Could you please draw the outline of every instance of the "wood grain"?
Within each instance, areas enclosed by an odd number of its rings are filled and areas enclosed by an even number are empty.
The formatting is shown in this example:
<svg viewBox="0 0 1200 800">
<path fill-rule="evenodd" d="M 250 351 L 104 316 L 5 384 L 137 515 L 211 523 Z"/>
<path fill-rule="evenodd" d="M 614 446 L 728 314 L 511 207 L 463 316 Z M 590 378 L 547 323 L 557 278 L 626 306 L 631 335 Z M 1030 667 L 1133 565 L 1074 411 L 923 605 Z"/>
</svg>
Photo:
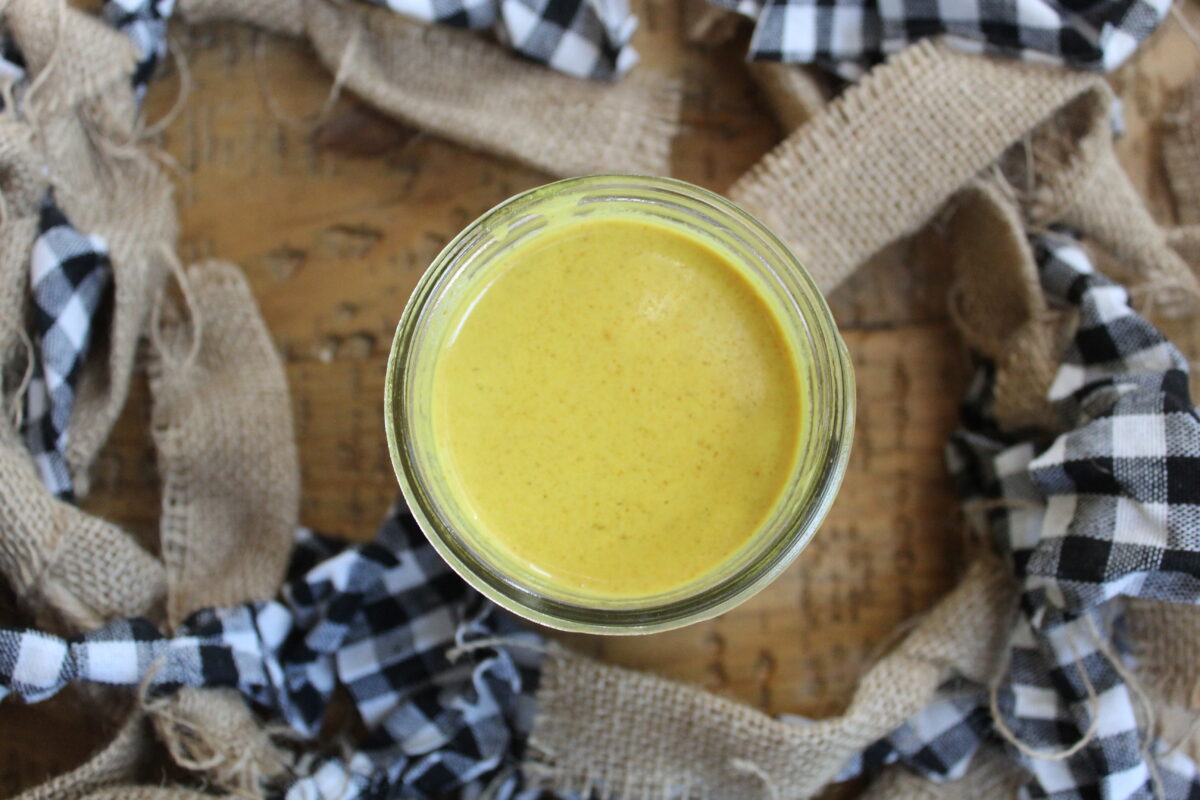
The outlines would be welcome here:
<svg viewBox="0 0 1200 800">
<path fill-rule="evenodd" d="M 395 322 L 416 279 L 445 242 L 475 216 L 509 195 L 547 181 L 547 176 L 397 125 L 343 96 L 324 120 L 312 119 L 328 98 L 331 80 L 301 45 L 229 25 L 171 29 L 186 54 L 191 87 L 181 112 L 162 137 L 162 148 L 178 165 L 184 260 L 215 255 L 243 266 L 284 359 L 291 386 L 302 464 L 304 524 L 358 540 L 368 539 L 397 492 L 382 432 L 383 367 Z M 899 622 L 928 608 L 952 585 L 962 564 L 962 531 L 940 453 L 967 377 L 966 362 L 945 316 L 946 244 L 933 228 L 880 254 L 830 299 L 857 367 L 859 395 L 855 446 L 843 491 L 814 543 L 783 576 L 751 601 L 718 619 L 671 633 L 635 638 L 561 637 L 599 658 L 694 682 L 769 711 L 825 716 L 843 708 L 873 650 Z M 673 174 L 720 192 L 781 137 L 741 63 L 745 38 L 713 50 L 684 44 L 678 3 L 650 0 L 642 4 L 638 45 L 645 63 L 676 72 L 685 85 L 684 130 L 674 146 Z M 1169 94 L 1200 71 L 1200 54 L 1171 20 L 1113 81 L 1125 102 L 1128 132 L 1119 147 L 1122 160 L 1159 219 L 1170 223 L 1173 211 L 1159 159 L 1159 117 Z M 109 444 L 98 460 L 89 508 L 129 526 L 152 548 L 159 504 L 145 385 L 139 382 Z M 15 710 L 9 702 L 0 715 L 0 790 L 6 793 L 79 761 L 99 737 L 68 721 L 70 702 Z M 166 114 L 178 91 L 180 70 L 173 68 L 150 91 L 149 116 Z M 1194 2 L 1185 12 L 1200 22 Z"/>
</svg>

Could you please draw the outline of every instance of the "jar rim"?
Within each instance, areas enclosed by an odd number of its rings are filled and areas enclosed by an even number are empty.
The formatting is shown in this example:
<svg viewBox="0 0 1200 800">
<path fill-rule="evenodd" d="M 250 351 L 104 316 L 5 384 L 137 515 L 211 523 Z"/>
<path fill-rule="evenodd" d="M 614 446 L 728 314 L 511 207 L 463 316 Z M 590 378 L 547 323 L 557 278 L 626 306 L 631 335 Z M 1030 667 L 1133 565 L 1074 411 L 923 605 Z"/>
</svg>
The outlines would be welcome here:
<svg viewBox="0 0 1200 800">
<path fill-rule="evenodd" d="M 677 179 L 615 174 L 569 178 L 530 189 L 501 202 L 470 223 L 443 248 L 417 283 L 399 320 L 389 355 L 385 380 L 385 428 L 390 457 L 404 497 L 421 530 L 443 559 L 469 584 L 497 604 L 518 615 L 553 628 L 580 632 L 621 634 L 658 632 L 702 621 L 735 607 L 769 584 L 792 563 L 814 535 L 834 499 L 846 469 L 854 423 L 854 379 L 849 357 L 827 304 L 806 270 L 782 241 L 752 215 L 720 195 Z M 578 201 L 635 200 L 642 202 L 687 202 L 753 238 L 756 253 L 769 270 L 784 282 L 814 342 L 813 360 L 819 363 L 821 378 L 821 449 L 815 455 L 819 470 L 810 495 L 788 529 L 772 545 L 719 583 L 655 606 L 620 608 L 565 603 L 542 595 L 468 549 L 445 525 L 416 457 L 408 412 L 409 379 L 424 316 L 449 281 L 464 269 L 466 259 L 496 224 L 536 214 L 538 204 L 570 196 L 580 194 Z M 798 479 L 795 470 L 788 481 Z"/>
</svg>

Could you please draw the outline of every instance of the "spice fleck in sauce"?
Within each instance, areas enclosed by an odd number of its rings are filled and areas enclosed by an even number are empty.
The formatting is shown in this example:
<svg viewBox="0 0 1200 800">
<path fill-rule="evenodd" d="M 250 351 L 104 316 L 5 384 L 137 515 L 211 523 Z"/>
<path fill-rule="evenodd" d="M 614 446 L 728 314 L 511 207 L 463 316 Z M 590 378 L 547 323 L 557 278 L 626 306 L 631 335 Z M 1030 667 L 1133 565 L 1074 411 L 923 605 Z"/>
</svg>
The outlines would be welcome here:
<svg viewBox="0 0 1200 800">
<path fill-rule="evenodd" d="M 433 419 L 435 435 L 456 493 L 498 549 L 564 589 L 610 599 L 647 596 L 674 589 L 716 569 L 748 542 L 771 512 L 792 472 L 801 431 L 795 356 L 766 302 L 727 258 L 685 233 L 639 220 L 602 218 L 562 225 L 515 247 L 497 266 L 490 279 L 461 304 L 434 372 Z"/>
</svg>

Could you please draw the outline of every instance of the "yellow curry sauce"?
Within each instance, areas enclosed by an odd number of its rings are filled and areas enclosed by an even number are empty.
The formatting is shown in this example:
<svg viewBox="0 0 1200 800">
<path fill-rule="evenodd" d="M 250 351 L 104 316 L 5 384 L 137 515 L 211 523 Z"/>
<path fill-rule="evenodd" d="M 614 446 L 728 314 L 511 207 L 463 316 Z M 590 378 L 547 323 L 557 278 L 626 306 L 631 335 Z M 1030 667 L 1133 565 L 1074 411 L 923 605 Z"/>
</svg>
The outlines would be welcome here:
<svg viewBox="0 0 1200 800">
<path fill-rule="evenodd" d="M 716 569 L 746 544 L 773 510 L 793 469 L 801 431 L 800 395 L 794 354 L 769 306 L 729 259 L 684 232 L 640 220 L 601 218 L 561 225 L 514 247 L 456 312 L 434 370 L 433 427 L 451 486 L 498 550 L 533 569 L 543 580 L 573 592 L 612 599 L 647 596 L 674 589 Z"/>
</svg>

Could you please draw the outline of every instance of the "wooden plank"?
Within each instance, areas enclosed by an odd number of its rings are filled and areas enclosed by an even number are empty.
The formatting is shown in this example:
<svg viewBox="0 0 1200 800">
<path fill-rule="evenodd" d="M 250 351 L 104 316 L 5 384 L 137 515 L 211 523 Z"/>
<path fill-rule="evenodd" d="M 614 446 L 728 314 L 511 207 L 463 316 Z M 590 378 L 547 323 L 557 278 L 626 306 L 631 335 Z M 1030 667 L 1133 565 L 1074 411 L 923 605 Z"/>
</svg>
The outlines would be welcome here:
<svg viewBox="0 0 1200 800">
<path fill-rule="evenodd" d="M 216 256 L 242 264 L 285 361 L 295 410 L 304 490 L 302 520 L 315 528 L 361 540 L 369 538 L 396 493 L 381 426 L 383 370 L 393 326 L 419 273 L 454 232 L 491 205 L 548 177 L 395 124 L 342 97 L 319 126 L 280 119 L 314 114 L 325 103 L 331 80 L 302 46 L 227 24 L 172 29 L 187 54 L 192 91 L 161 144 L 182 170 L 179 193 L 185 259 Z M 610 661 L 691 681 L 770 711 L 824 716 L 842 709 L 874 648 L 903 620 L 929 607 L 952 585 L 962 561 L 961 531 L 940 453 L 966 379 L 966 362 L 945 317 L 946 245 L 934 228 L 878 256 L 830 299 L 854 357 L 860 391 L 855 449 L 845 485 L 825 527 L 795 565 L 759 596 L 719 619 L 668 634 L 633 638 L 564 637 L 571 645 Z M 722 191 L 780 137 L 741 64 L 744 39 L 711 51 L 683 44 L 678 6 L 673 0 L 646 0 L 638 42 L 645 65 L 672 70 L 684 84 L 684 131 L 674 145 L 674 175 Z M 1113 81 L 1125 101 L 1128 134 L 1118 146 L 1123 162 L 1161 220 L 1170 222 L 1172 210 L 1158 158 L 1159 116 L 1169 93 L 1200 71 L 1200 53 L 1171 20 Z M 125 524 L 152 547 L 159 505 L 145 385 L 140 380 L 113 437 L 97 462 L 90 508 Z M 95 727 L 71 722 L 81 704 L 70 701 L 0 712 L 0 791 L 7 793 L 80 761 L 97 739 Z M 151 89 L 150 117 L 166 114 L 178 88 L 175 70 Z M 1174 333 L 1195 340 L 1196 326 L 1176 325 Z M 1200 23 L 1194 3 L 1184 12 Z"/>
</svg>

